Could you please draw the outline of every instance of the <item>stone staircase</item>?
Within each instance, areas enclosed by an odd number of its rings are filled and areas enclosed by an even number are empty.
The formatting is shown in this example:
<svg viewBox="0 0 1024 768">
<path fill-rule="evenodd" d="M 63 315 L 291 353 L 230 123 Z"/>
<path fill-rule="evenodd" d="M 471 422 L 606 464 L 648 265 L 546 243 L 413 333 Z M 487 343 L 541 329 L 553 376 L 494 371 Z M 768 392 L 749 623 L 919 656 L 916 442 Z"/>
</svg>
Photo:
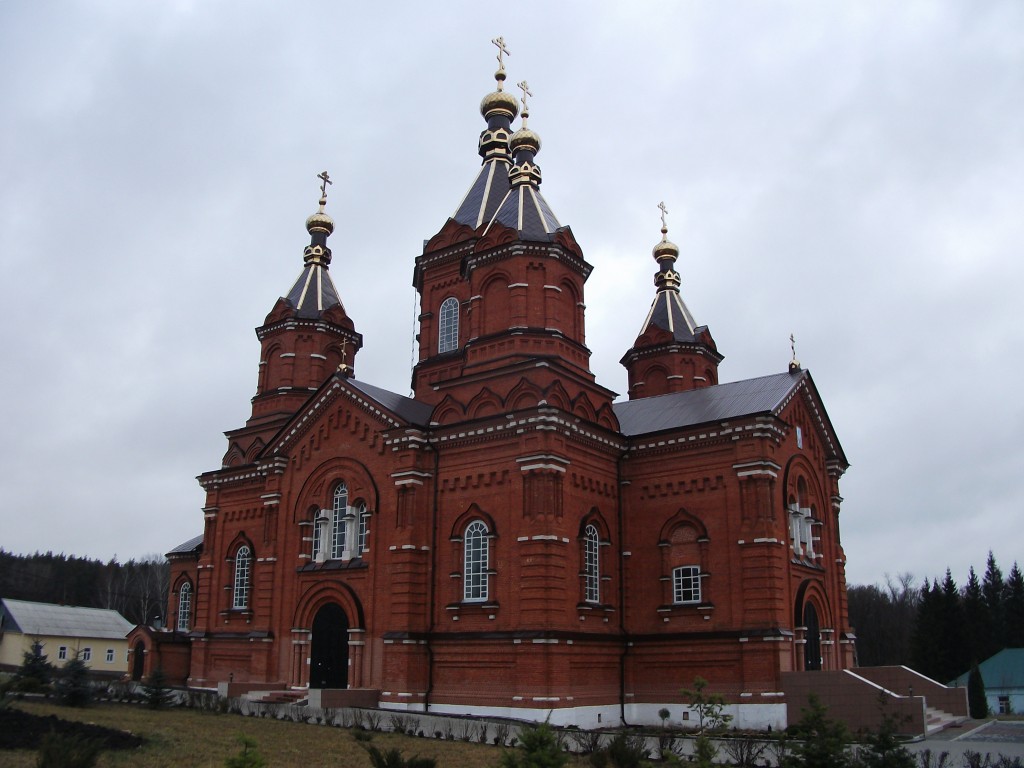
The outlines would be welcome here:
<svg viewBox="0 0 1024 768">
<path fill-rule="evenodd" d="M 301 706 L 305 706 L 308 702 L 308 695 L 306 691 L 278 690 L 280 691 L 264 691 L 251 693 L 247 696 L 251 701 L 269 704 L 291 704 Z"/>
<path fill-rule="evenodd" d="M 925 721 L 926 731 L 926 735 L 931 735 L 953 725 L 959 724 L 964 718 L 933 707 L 926 706 Z"/>
</svg>

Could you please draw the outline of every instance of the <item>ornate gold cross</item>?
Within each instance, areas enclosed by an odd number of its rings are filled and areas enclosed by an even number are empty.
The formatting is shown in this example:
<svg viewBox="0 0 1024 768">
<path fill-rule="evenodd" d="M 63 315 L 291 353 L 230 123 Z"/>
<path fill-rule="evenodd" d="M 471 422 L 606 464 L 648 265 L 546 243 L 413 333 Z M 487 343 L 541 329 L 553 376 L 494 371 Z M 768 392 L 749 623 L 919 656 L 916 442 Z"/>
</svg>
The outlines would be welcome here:
<svg viewBox="0 0 1024 768">
<path fill-rule="evenodd" d="M 657 206 L 661 211 L 661 221 L 663 230 L 667 230 L 666 217 L 667 209 L 663 201 Z"/>
<path fill-rule="evenodd" d="M 322 180 L 321 189 L 323 199 L 326 198 L 326 189 L 327 185 L 334 183 L 329 179 L 328 171 L 323 171 L 316 177 Z"/>
<path fill-rule="evenodd" d="M 504 72 L 503 55 L 510 55 L 510 51 L 506 48 L 503 36 L 499 36 L 491 41 L 498 49 L 497 59 L 499 64 L 499 71 Z"/>
<path fill-rule="evenodd" d="M 525 117 L 528 113 L 527 96 L 533 97 L 533 94 L 529 89 L 527 81 L 523 80 L 516 85 L 522 90 L 523 94 L 522 100 L 523 106 L 523 116 Z"/>
</svg>

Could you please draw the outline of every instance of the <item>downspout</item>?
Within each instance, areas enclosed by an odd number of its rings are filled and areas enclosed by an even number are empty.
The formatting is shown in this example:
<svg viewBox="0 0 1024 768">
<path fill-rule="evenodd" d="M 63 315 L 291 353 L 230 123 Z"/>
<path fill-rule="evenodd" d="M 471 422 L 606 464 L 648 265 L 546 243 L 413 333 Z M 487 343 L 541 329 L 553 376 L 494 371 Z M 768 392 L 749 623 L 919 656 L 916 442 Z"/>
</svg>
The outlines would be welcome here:
<svg viewBox="0 0 1024 768">
<path fill-rule="evenodd" d="M 622 647 L 619 666 L 619 687 L 620 721 L 623 726 L 629 726 L 625 716 L 625 689 L 626 657 L 629 645 L 629 639 L 625 621 L 625 581 L 624 577 L 625 565 L 623 532 L 624 528 L 623 518 L 622 487 L 622 463 L 626 455 L 624 450 L 616 460 L 616 504 L 619 550 L 619 563 L 618 572 L 620 609 L 619 614 L 620 633 L 622 640 Z"/>
<path fill-rule="evenodd" d="M 429 713 L 430 701 L 433 685 L 433 674 L 434 660 L 432 646 L 432 641 L 435 625 L 437 554 L 438 519 L 439 499 L 439 452 L 431 445 L 434 455 L 432 517 L 431 554 L 429 580 L 430 585 L 428 630 L 426 640 L 426 648 L 428 664 L 428 675 L 424 703 L 424 711 Z"/>
</svg>

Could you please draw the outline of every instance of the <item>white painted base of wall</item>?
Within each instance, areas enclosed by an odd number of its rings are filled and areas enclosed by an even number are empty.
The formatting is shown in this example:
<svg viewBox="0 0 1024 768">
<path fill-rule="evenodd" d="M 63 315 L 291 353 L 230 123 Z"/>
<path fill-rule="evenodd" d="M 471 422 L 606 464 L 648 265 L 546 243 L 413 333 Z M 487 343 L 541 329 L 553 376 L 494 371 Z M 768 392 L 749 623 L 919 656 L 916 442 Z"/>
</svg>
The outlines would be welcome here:
<svg viewBox="0 0 1024 768">
<path fill-rule="evenodd" d="M 547 708 L 507 707 L 477 707 L 435 704 L 430 706 L 429 713 L 439 715 L 455 715 L 537 722 L 549 721 L 551 725 L 562 727 L 572 726 L 584 729 L 614 728 L 622 725 L 622 713 L 618 705 Z M 766 730 L 769 726 L 776 731 L 786 728 L 787 722 L 786 704 L 782 703 L 730 704 L 723 708 L 723 713 L 733 716 L 728 727 L 753 730 Z M 657 713 L 663 708 L 669 709 L 670 715 L 667 724 L 674 727 L 696 728 L 699 721 L 696 713 L 687 706 L 675 702 L 666 704 L 627 704 L 625 708 L 625 724 L 658 726 L 663 723 Z M 381 709 L 421 713 L 425 711 L 422 704 L 382 702 Z M 689 712 L 689 719 L 683 720 L 683 712 Z"/>
</svg>

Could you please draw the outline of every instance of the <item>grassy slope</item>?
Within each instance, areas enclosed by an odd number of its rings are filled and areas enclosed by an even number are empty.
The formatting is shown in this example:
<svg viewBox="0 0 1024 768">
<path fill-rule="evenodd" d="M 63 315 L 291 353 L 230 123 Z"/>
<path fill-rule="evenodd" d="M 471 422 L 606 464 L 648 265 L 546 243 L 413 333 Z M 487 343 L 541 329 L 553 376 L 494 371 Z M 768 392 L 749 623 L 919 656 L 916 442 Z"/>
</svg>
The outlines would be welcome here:
<svg viewBox="0 0 1024 768">
<path fill-rule="evenodd" d="M 268 765 L 277 768 L 292 766 L 307 768 L 369 767 L 370 763 L 365 752 L 347 729 L 178 709 L 155 711 L 132 705 L 102 704 L 85 709 L 73 709 L 47 703 L 21 702 L 17 706 L 35 714 L 54 714 L 64 719 L 90 722 L 109 727 L 128 730 L 147 739 L 147 745 L 136 752 L 105 752 L 99 761 L 100 767 L 127 766 L 146 768 L 221 768 L 226 757 L 239 753 L 237 738 L 241 733 L 255 740 Z M 498 766 L 502 749 L 478 744 L 375 733 L 372 742 L 382 749 L 397 747 L 407 756 L 418 755 L 437 758 L 439 767 L 480 768 Z M 0 764 L 14 768 L 34 768 L 36 753 L 28 751 L 0 752 Z M 581 760 L 571 765 L 585 765 Z"/>
</svg>

